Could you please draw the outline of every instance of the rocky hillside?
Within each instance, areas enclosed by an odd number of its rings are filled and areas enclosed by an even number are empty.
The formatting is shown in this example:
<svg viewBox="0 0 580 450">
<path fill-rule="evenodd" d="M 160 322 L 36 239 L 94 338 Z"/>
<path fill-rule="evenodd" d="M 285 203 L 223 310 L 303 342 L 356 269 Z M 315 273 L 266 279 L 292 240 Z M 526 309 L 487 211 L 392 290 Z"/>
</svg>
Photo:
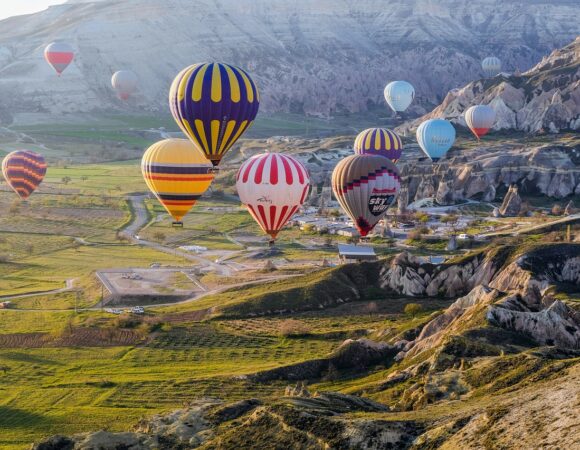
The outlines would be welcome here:
<svg viewBox="0 0 580 450">
<path fill-rule="evenodd" d="M 171 80 L 182 67 L 197 61 L 220 60 L 245 67 L 255 76 L 263 94 L 262 112 L 289 111 L 324 116 L 345 112 L 364 111 L 377 105 L 385 112 L 382 90 L 388 80 L 405 79 L 413 83 L 418 95 L 414 113 L 423 113 L 439 102 L 449 90 L 481 76 L 480 60 L 493 53 L 504 61 L 504 71 L 527 70 L 545 55 L 574 38 L 580 31 L 577 19 L 580 7 L 575 0 L 538 0 L 524 4 L 514 0 L 445 0 L 434 2 L 430 0 L 357 0 L 326 1 L 212 0 L 197 1 L 194 9 L 186 0 L 97 0 L 93 1 L 71 1 L 36 14 L 6 19 L 0 25 L 0 86 L 2 121 L 8 123 L 18 113 L 70 113 L 112 110 L 166 112 L 167 92 Z M 56 78 L 41 56 L 44 46 L 55 39 L 67 40 L 79 53 L 61 79 Z M 117 100 L 109 85 L 111 73 L 120 69 L 131 69 L 139 75 L 139 94 L 126 105 Z"/>
<path fill-rule="evenodd" d="M 529 247 L 499 247 L 441 265 L 426 264 L 405 254 L 373 265 L 352 266 L 344 273 L 364 284 L 373 279 L 395 298 L 399 295 L 459 297 L 449 307 L 413 322 L 414 326 L 395 333 L 390 328 L 368 330 L 367 338 L 346 341 L 327 357 L 241 376 L 247 382 L 262 384 L 283 381 L 293 383 L 278 397 L 226 403 L 218 399 L 195 399 L 183 409 L 140 421 L 131 432 L 117 433 L 102 431 L 66 437 L 57 435 L 32 447 L 37 450 L 72 448 L 131 449 L 178 448 L 225 449 L 241 448 L 270 449 L 273 441 L 285 448 L 307 449 L 427 449 L 532 448 L 573 447 L 580 437 L 577 405 L 580 383 L 580 318 L 575 299 L 580 291 L 580 245 L 548 244 Z M 349 290 L 362 289 L 354 282 Z M 304 289 L 314 295 L 311 285 Z M 362 295 L 350 301 L 362 301 Z M 360 277 L 367 272 L 366 282 Z"/>
<path fill-rule="evenodd" d="M 417 145 L 406 140 L 403 156 L 397 164 L 404 179 L 404 188 L 400 195 L 402 202 L 406 204 L 419 200 L 434 197 L 440 205 L 451 205 L 466 199 L 500 202 L 511 184 L 518 185 L 520 195 L 543 196 L 560 199 L 580 194 L 580 135 L 572 133 L 558 136 L 528 138 L 502 137 L 500 141 L 489 137 L 478 144 L 470 138 L 459 140 L 447 157 L 435 165 L 426 160 Z M 247 141 L 242 144 L 241 152 L 235 152 L 227 157 L 226 163 L 235 168 L 246 158 L 267 148 L 292 154 L 306 165 L 314 183 L 322 188 L 326 187 L 324 201 L 328 202 L 330 198 L 329 183 L 330 174 L 339 160 L 351 154 L 354 136 L 323 139 L 289 138 L 275 138 L 259 141 Z M 310 197 L 312 201 L 323 201 L 314 194 Z"/>
<path fill-rule="evenodd" d="M 463 114 L 468 107 L 478 104 L 489 104 L 496 112 L 497 120 L 492 130 L 520 130 L 528 133 L 551 132 L 580 129 L 580 35 L 575 41 L 561 49 L 556 50 L 529 71 L 516 75 L 499 75 L 492 79 L 474 81 L 459 89 L 455 89 L 449 92 L 440 106 L 412 124 L 412 128 L 416 127 L 421 121 L 432 118 L 446 118 L 462 126 L 466 126 Z"/>
</svg>

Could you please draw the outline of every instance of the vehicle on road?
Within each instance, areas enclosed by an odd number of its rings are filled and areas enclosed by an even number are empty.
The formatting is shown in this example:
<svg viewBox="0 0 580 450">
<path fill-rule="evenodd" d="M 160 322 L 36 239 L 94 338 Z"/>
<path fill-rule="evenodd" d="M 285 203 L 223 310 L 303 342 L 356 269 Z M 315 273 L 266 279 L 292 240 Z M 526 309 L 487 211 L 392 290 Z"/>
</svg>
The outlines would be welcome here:
<svg viewBox="0 0 580 450">
<path fill-rule="evenodd" d="M 145 311 L 143 307 L 139 306 L 134 306 L 136 307 L 131 308 L 130 312 L 134 314 L 144 314 Z"/>
</svg>

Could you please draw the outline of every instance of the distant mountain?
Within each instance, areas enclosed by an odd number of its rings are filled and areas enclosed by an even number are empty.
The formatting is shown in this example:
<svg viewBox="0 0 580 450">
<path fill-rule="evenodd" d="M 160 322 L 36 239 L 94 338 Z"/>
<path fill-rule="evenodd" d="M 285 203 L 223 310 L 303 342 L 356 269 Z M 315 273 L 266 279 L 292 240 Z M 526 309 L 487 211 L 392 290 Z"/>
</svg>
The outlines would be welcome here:
<svg viewBox="0 0 580 450">
<path fill-rule="evenodd" d="M 379 105 L 386 114 L 382 90 L 388 80 L 407 79 L 415 85 L 418 97 L 412 113 L 420 114 L 441 101 L 449 90 L 481 77 L 480 59 L 491 54 L 501 57 L 506 71 L 526 70 L 542 57 L 580 34 L 580 3 L 575 0 L 537 0 L 526 2 L 511 0 L 337 0 L 196 0 L 195 4 L 188 0 L 103 0 L 99 1 L 74 1 L 34 14 L 0 21 L 0 120 L 6 124 L 18 113 L 46 113 L 51 114 L 106 111 L 147 111 L 154 113 L 167 110 L 167 90 L 172 79 L 181 68 L 194 62 L 216 60 L 232 63 L 246 68 L 255 76 L 262 91 L 263 112 L 289 111 L 324 116 L 365 111 Z M 42 53 L 45 44 L 58 39 L 66 40 L 78 50 L 77 58 L 59 80 L 43 60 Z M 131 102 L 122 105 L 109 87 L 111 73 L 124 67 L 134 70 L 140 76 L 140 92 Z"/>
<path fill-rule="evenodd" d="M 496 112 L 495 130 L 517 130 L 534 133 L 541 132 L 557 132 L 561 130 L 580 130 L 580 36 L 574 42 L 544 58 L 540 63 L 530 70 L 520 75 L 498 75 L 492 79 L 480 80 L 470 83 L 463 88 L 451 91 L 440 105 L 430 113 L 413 122 L 409 128 L 414 128 L 422 121 L 432 118 L 446 118 L 465 127 L 463 112 L 469 107 L 478 104 L 489 104 Z"/>
</svg>

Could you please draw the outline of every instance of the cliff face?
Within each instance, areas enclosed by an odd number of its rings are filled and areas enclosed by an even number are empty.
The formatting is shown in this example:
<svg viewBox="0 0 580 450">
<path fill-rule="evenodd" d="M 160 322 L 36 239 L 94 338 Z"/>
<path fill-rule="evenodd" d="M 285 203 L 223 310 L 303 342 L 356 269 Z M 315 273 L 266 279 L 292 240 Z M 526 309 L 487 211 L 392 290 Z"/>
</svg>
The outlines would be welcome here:
<svg viewBox="0 0 580 450">
<path fill-rule="evenodd" d="M 412 146 L 406 147 L 407 157 L 399 163 L 402 175 L 406 183 L 410 202 L 434 196 L 438 203 L 444 205 L 454 204 L 458 200 L 473 199 L 485 201 L 501 201 L 500 193 L 506 191 L 510 185 L 515 185 L 519 194 L 542 195 L 558 199 L 580 193 L 580 161 L 579 157 L 580 141 L 574 137 L 570 141 L 550 144 L 532 144 L 508 142 L 499 143 L 483 143 L 474 148 L 452 150 L 445 160 L 436 165 L 425 162 L 415 162 L 414 157 L 416 149 Z"/>
<path fill-rule="evenodd" d="M 246 67 L 257 80 L 262 92 L 262 111 L 291 111 L 326 116 L 342 112 L 359 112 L 378 105 L 386 109 L 381 91 L 388 80 L 406 79 L 415 85 L 418 97 L 411 113 L 420 114 L 439 102 L 449 90 L 481 76 L 480 60 L 493 53 L 503 60 L 505 71 L 526 70 L 554 48 L 560 47 L 578 35 L 580 7 L 577 2 L 566 0 L 541 0 L 527 3 L 523 14 L 521 2 L 512 0 L 437 1 L 359 0 L 288 1 L 248 0 L 197 1 L 194 8 L 187 0 L 102 0 L 66 3 L 36 14 L 6 19 L 0 26 L 0 91 L 4 123 L 19 112 L 68 113 L 110 110 L 167 112 L 167 89 L 172 79 L 182 67 L 199 61 L 218 60 Z M 77 57 L 61 78 L 57 79 L 42 59 L 43 46 L 56 39 L 67 40 L 78 50 Z M 109 85 L 110 75 L 118 69 L 131 69 L 139 75 L 139 93 L 127 104 L 119 103 Z"/>
<path fill-rule="evenodd" d="M 441 315 L 429 322 L 414 340 L 397 343 L 402 350 L 398 358 L 412 357 L 424 351 L 438 347 L 445 340 L 471 327 L 485 323 L 525 335 L 543 345 L 555 345 L 562 348 L 580 349 L 580 315 L 564 303 L 555 299 L 549 294 L 551 287 L 563 284 L 580 288 L 580 246 L 576 244 L 563 244 L 537 248 L 522 254 L 513 262 L 509 262 L 510 257 L 505 250 L 484 255 L 477 255 L 455 264 L 435 266 L 428 264 L 422 264 L 400 255 L 384 268 L 381 274 L 382 287 L 404 295 L 419 296 L 454 296 L 467 294 L 457 300 Z"/>
<path fill-rule="evenodd" d="M 468 107 L 479 104 L 488 104 L 496 111 L 496 120 L 493 130 L 517 130 L 530 133 L 547 132 L 558 132 L 562 130 L 580 130 L 580 36 L 575 41 L 561 49 L 553 52 L 530 70 L 520 75 L 499 75 L 491 79 L 473 81 L 462 88 L 450 91 L 441 104 L 431 112 L 412 124 L 411 128 L 418 126 L 421 121 L 433 118 L 445 118 L 462 126 L 466 126 L 463 114 Z"/>
</svg>

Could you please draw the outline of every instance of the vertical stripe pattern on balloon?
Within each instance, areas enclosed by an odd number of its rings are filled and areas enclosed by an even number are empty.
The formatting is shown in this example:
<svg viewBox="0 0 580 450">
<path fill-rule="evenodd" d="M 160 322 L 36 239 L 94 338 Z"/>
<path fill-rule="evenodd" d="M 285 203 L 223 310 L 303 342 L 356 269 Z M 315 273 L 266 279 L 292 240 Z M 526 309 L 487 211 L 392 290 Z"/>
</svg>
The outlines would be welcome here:
<svg viewBox="0 0 580 450">
<path fill-rule="evenodd" d="M 236 187 L 240 199 L 264 232 L 269 234 L 274 240 L 280 231 L 305 201 L 309 192 L 310 178 L 306 169 L 301 163 L 291 156 L 273 153 L 267 153 L 252 157 L 241 166 L 237 174 Z"/>
<path fill-rule="evenodd" d="M 218 165 L 225 154 L 252 124 L 258 112 L 260 99 L 258 90 L 252 78 L 243 70 L 226 64 L 218 63 L 206 63 L 188 66 L 178 74 L 171 87 L 169 97 L 170 109 L 175 120 L 182 130 L 214 165 Z"/>
<path fill-rule="evenodd" d="M 403 148 L 402 140 L 398 134 L 388 129 L 378 128 L 369 128 L 360 133 L 355 140 L 354 149 L 356 154 L 377 154 L 385 157 L 396 163 L 401 156 Z"/>
</svg>

